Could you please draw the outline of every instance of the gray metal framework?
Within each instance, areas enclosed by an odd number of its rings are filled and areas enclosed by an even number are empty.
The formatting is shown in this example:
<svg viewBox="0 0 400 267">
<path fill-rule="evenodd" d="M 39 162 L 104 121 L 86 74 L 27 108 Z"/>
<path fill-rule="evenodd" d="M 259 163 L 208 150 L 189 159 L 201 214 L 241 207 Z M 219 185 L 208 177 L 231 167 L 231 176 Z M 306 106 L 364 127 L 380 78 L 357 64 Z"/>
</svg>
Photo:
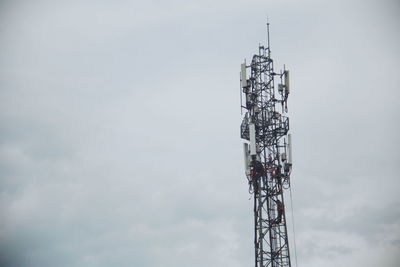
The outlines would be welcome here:
<svg viewBox="0 0 400 267">
<path fill-rule="evenodd" d="M 258 54 L 254 55 L 249 65 L 242 63 L 241 82 L 241 107 L 245 112 L 241 126 L 241 138 L 249 141 L 250 145 L 246 142 L 244 146 L 246 174 L 249 184 L 249 191 L 254 197 L 254 229 L 255 267 L 263 267 L 267 266 L 276 267 L 291 266 L 286 221 L 284 197 L 284 191 L 290 187 L 290 175 L 292 170 L 290 137 L 289 130 L 289 119 L 286 115 L 287 111 L 287 101 L 289 93 L 289 72 L 286 70 L 275 72 L 269 44 L 269 24 L 268 27 L 268 47 L 259 46 Z M 249 72 L 249 78 L 245 73 Z"/>
</svg>

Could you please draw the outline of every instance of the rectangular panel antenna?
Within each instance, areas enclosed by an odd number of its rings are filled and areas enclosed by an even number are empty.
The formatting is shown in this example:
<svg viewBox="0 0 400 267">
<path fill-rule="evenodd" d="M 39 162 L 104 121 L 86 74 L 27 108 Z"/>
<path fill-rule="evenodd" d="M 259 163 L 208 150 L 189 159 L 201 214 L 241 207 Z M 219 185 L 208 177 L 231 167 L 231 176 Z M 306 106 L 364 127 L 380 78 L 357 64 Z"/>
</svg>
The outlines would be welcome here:
<svg viewBox="0 0 400 267">
<path fill-rule="evenodd" d="M 247 87 L 247 82 L 246 67 L 246 63 L 242 63 L 241 66 L 241 84 L 243 88 Z"/>
</svg>

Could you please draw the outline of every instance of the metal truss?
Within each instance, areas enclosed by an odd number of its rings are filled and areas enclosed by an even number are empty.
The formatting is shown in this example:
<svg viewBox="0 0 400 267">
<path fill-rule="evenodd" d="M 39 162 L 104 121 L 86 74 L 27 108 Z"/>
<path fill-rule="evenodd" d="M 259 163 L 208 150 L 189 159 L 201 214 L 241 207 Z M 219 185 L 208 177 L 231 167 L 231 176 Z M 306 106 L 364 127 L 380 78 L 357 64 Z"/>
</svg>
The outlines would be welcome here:
<svg viewBox="0 0 400 267">
<path fill-rule="evenodd" d="M 249 190 L 254 198 L 254 229 L 255 267 L 286 267 L 291 266 L 286 221 L 284 197 L 283 191 L 290 187 L 290 174 L 292 169 L 290 136 L 289 131 L 289 118 L 285 115 L 287 111 L 287 101 L 289 93 L 289 72 L 285 70 L 275 73 L 269 43 L 269 33 L 268 36 L 268 47 L 259 46 L 258 54 L 254 55 L 250 64 L 242 63 L 241 78 L 241 105 L 245 112 L 241 126 L 241 138 L 250 141 L 244 144 L 246 174 L 249 184 Z M 247 77 L 246 73 L 249 69 L 251 74 Z M 277 89 L 274 82 L 278 83 Z"/>
</svg>

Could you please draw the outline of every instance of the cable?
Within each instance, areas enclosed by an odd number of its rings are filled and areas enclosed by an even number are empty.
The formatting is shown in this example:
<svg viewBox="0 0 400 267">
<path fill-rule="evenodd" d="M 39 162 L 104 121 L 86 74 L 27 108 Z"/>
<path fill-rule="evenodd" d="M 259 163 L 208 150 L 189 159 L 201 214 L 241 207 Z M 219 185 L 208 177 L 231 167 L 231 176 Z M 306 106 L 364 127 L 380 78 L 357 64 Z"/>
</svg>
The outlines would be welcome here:
<svg viewBox="0 0 400 267">
<path fill-rule="evenodd" d="M 290 188 L 289 190 L 290 194 L 291 208 L 292 220 L 293 236 L 294 241 L 294 245 L 295 259 L 296 267 L 298 267 L 297 254 L 297 250 L 295 234 L 295 227 L 294 218 L 293 203 L 291 187 Z"/>
</svg>

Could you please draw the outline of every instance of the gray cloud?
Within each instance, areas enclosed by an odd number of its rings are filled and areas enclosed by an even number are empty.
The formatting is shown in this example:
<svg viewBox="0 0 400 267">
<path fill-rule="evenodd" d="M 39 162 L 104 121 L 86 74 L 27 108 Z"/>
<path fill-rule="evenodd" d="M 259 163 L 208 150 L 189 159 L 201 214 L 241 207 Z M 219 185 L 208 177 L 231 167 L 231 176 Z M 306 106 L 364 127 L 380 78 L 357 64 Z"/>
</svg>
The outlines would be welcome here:
<svg viewBox="0 0 400 267">
<path fill-rule="evenodd" d="M 243 266 L 253 263 L 252 210 L 244 174 L 238 129 L 240 122 L 238 76 L 240 62 L 256 51 L 258 43 L 265 42 L 265 20 L 268 13 L 271 22 L 272 50 L 278 70 L 284 62 L 291 71 L 293 89 L 289 100 L 295 159 L 293 187 L 298 266 L 397 266 L 400 232 L 398 189 L 399 163 L 397 133 L 399 129 L 398 77 L 400 39 L 397 33 L 399 4 L 394 1 L 263 1 L 176 1 L 67 2 L 41 1 L 3 1 L 0 10 L 0 63 L 0 215 L 0 266 L 222 266 Z"/>
</svg>

